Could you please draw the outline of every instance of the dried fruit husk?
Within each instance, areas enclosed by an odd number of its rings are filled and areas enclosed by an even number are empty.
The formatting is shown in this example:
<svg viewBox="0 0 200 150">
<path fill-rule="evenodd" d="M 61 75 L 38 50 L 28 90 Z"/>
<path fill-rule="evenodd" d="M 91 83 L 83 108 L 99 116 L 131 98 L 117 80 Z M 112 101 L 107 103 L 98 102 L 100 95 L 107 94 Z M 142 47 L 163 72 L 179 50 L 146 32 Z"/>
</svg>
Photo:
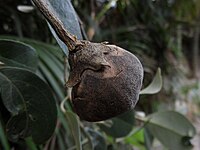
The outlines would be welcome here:
<svg viewBox="0 0 200 150">
<path fill-rule="evenodd" d="M 129 52 L 117 46 L 113 45 L 108 45 L 100 43 L 93 43 L 85 41 L 82 41 L 82 45 L 77 47 L 75 51 L 70 52 L 69 57 L 69 61 L 71 69 L 70 76 L 67 85 L 72 87 L 72 103 L 74 110 L 78 115 L 81 119 L 92 122 L 105 120 L 116 116 L 130 110 L 134 108 L 139 98 L 139 93 L 142 85 L 143 75 L 143 68 L 140 62 L 136 56 Z"/>
</svg>

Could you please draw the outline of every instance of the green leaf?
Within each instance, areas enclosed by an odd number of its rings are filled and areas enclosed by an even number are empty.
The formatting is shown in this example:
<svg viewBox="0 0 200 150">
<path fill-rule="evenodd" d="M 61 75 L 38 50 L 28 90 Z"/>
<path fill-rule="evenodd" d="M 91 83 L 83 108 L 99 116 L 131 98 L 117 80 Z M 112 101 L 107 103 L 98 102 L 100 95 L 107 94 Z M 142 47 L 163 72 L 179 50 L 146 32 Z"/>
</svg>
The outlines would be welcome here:
<svg viewBox="0 0 200 150">
<path fill-rule="evenodd" d="M 125 138 L 124 141 L 126 143 L 134 145 L 136 147 L 140 148 L 142 150 L 144 149 L 144 130 L 142 129 L 137 132 L 133 134 L 132 135 Z"/>
<path fill-rule="evenodd" d="M 101 133 L 93 130 L 91 129 L 87 129 L 87 131 L 90 135 L 92 140 L 93 149 L 96 150 L 106 150 L 107 148 L 106 142 L 105 139 Z"/>
<path fill-rule="evenodd" d="M 4 63 L 4 65 L 9 66 L 24 68 L 28 69 L 32 71 L 35 71 L 37 68 L 38 62 L 38 58 L 35 49 L 34 50 L 31 46 L 24 43 L 11 40 L 5 40 L 1 39 L 0 42 L 0 62 Z"/>
<path fill-rule="evenodd" d="M 66 150 L 68 146 L 68 148 L 71 147 L 73 144 L 74 146 L 74 139 L 72 134 L 71 129 L 69 126 L 68 120 L 66 119 L 66 115 L 62 112 L 59 106 L 58 107 L 58 120 L 62 125 L 63 128 L 56 128 L 56 137 L 58 138 L 59 144 L 58 142 L 58 147 L 62 150 L 63 148 L 61 147 L 65 147 Z M 56 148 L 52 147 L 51 150 L 53 150 Z M 66 141 L 66 137 L 67 139 L 67 144 Z"/>
<path fill-rule="evenodd" d="M 151 82 L 149 86 L 148 86 L 144 89 L 140 91 L 140 94 L 155 94 L 159 92 L 161 90 L 162 86 L 162 81 L 161 70 L 162 69 L 158 68 L 157 72 L 152 82 Z"/>
<path fill-rule="evenodd" d="M 76 36 L 77 36 L 78 39 L 82 39 L 81 29 L 80 27 L 78 18 L 76 13 L 72 5 L 70 0 L 61 0 L 57 1 L 53 0 L 43 0 L 44 5 L 45 3 L 46 9 L 47 9 L 51 11 L 62 23 L 65 29 L 66 29 L 72 34 Z M 68 50 L 66 46 L 59 38 L 56 34 L 55 31 L 56 30 L 52 28 L 50 24 L 52 23 L 50 21 L 49 26 L 51 31 L 60 46 L 65 54 L 68 55 Z"/>
<path fill-rule="evenodd" d="M 76 149 L 78 150 L 82 150 L 81 137 L 79 122 L 77 115 L 76 115 L 72 112 L 70 111 L 68 111 L 65 113 L 70 127 L 71 129 L 72 134 L 75 140 L 76 145 Z"/>
<path fill-rule="evenodd" d="M 112 119 L 105 121 L 105 123 L 98 123 L 99 127 L 107 134 L 115 138 L 123 137 L 129 134 L 132 130 L 134 123 L 135 120 L 133 111 L 128 111 L 130 112 L 127 112 L 117 117 L 115 117 Z"/>
<path fill-rule="evenodd" d="M 7 140 L 7 138 L 5 134 L 4 129 L 2 125 L 1 120 L 0 121 L 0 142 L 5 150 L 10 150 L 10 148 L 9 144 Z"/>
<path fill-rule="evenodd" d="M 55 13 L 55 14 L 62 22 L 65 28 L 72 34 L 76 36 L 77 36 L 78 39 L 82 39 L 81 29 L 79 24 L 79 20 L 75 11 L 72 5 L 70 0 L 61 0 L 57 1 L 53 0 L 48 0 L 47 2 L 52 8 Z M 52 33 L 60 46 L 65 54 L 68 54 L 68 50 L 66 46 L 58 37 L 55 33 L 54 29 L 53 28 L 49 26 Z"/>
<path fill-rule="evenodd" d="M 36 144 L 34 143 L 32 138 L 30 137 L 29 137 L 25 139 L 26 143 L 27 146 L 29 150 L 38 150 Z"/>
<path fill-rule="evenodd" d="M 60 50 L 60 48 L 49 44 L 47 44 L 37 41 L 25 38 L 21 38 L 23 39 L 13 36 L 0 36 L 1 39 L 12 39 L 24 42 L 25 43 L 32 46 L 37 52 L 39 57 L 38 67 L 37 74 L 46 81 L 50 84 L 54 91 L 56 95 L 60 100 L 64 99 L 64 75 L 63 58 L 63 54 Z"/>
<path fill-rule="evenodd" d="M 145 146 L 147 150 L 151 150 L 152 148 L 152 146 L 154 138 L 153 136 L 147 128 L 145 126 L 144 131 L 144 136 L 145 142 Z"/>
<path fill-rule="evenodd" d="M 52 11 L 56 13 L 55 14 L 62 22 L 65 28 L 72 34 L 76 35 L 78 39 L 81 39 L 82 37 L 80 29 L 79 21 L 76 13 L 71 3 L 71 0 L 61 0 L 57 1 L 53 0 L 47 0 L 49 1 L 45 1 L 50 5 L 48 6 L 52 7 Z"/>
<path fill-rule="evenodd" d="M 7 110 L 11 112 L 12 116 L 8 122 L 7 127 L 8 137 L 13 141 L 18 141 L 19 139 L 23 139 L 31 135 L 35 143 L 42 143 L 46 141 L 52 134 L 54 130 L 56 124 L 57 114 L 55 101 L 51 92 L 50 88 L 37 76 L 31 72 L 26 70 L 17 68 L 9 67 L 2 67 L 0 70 L 0 91 L 3 102 Z"/>
<path fill-rule="evenodd" d="M 172 150 L 187 150 L 192 148 L 192 146 L 189 140 L 194 136 L 196 132 L 194 126 L 182 115 L 176 112 L 172 111 L 165 111 L 163 112 L 158 112 L 148 116 L 149 121 L 147 125 L 148 130 L 152 133 L 152 135 L 156 137 L 163 145 Z"/>
</svg>

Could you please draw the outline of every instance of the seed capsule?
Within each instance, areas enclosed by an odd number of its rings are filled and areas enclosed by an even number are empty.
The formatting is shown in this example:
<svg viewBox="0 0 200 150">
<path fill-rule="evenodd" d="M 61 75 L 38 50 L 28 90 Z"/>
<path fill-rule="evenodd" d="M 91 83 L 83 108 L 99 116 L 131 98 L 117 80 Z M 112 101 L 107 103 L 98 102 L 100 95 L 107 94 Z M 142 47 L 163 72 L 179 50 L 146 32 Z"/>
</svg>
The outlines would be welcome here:
<svg viewBox="0 0 200 150">
<path fill-rule="evenodd" d="M 129 52 L 117 46 L 113 45 L 108 45 L 101 43 L 93 43 L 86 41 L 82 41 L 81 40 L 82 44 L 69 54 L 69 61 L 71 69 L 69 79 L 67 85 L 72 88 L 72 102 L 74 110 L 78 115 L 81 119 L 92 122 L 105 120 L 130 110 L 134 108 L 139 98 L 139 93 L 142 85 L 143 75 L 143 68 L 140 62 L 136 56 Z"/>
</svg>

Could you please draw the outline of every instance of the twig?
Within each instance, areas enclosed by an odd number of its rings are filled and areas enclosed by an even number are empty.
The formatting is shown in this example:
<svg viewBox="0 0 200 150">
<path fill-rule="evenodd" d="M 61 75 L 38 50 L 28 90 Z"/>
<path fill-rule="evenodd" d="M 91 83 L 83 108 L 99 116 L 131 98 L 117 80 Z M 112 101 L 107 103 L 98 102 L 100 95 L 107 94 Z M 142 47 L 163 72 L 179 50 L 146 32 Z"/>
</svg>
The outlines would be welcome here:
<svg viewBox="0 0 200 150">
<path fill-rule="evenodd" d="M 64 106 L 66 101 L 68 100 L 69 96 L 66 96 L 64 100 L 61 102 L 60 107 L 62 112 L 65 113 L 66 113 L 66 111 L 65 106 Z"/>
<path fill-rule="evenodd" d="M 68 64 L 67 66 L 68 62 L 68 59 L 65 55 L 64 57 L 64 80 L 65 86 L 65 90 L 66 92 L 68 90 L 68 86 L 67 88 L 66 84 L 68 80 L 68 76 L 67 78 L 68 72 Z M 67 92 L 66 94 L 68 94 Z"/>
</svg>

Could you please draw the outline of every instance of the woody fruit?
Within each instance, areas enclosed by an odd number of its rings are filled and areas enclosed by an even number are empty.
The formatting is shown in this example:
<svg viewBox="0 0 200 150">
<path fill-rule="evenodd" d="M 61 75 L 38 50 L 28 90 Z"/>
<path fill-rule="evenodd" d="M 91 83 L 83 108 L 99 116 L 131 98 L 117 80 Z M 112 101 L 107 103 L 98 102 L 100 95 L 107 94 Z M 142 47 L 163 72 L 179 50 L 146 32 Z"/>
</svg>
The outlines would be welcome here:
<svg viewBox="0 0 200 150">
<path fill-rule="evenodd" d="M 74 110 L 78 114 L 81 119 L 89 121 L 99 121 L 111 118 L 130 110 L 134 108 L 138 100 L 143 78 L 143 68 L 140 62 L 136 56 L 125 50 L 117 46 L 113 45 L 109 45 L 102 43 L 93 43 L 86 41 L 81 41 L 82 44 L 76 48 L 76 50 L 69 52 L 69 61 L 71 69 L 69 79 L 67 85 L 72 88 L 72 102 Z"/>
</svg>

